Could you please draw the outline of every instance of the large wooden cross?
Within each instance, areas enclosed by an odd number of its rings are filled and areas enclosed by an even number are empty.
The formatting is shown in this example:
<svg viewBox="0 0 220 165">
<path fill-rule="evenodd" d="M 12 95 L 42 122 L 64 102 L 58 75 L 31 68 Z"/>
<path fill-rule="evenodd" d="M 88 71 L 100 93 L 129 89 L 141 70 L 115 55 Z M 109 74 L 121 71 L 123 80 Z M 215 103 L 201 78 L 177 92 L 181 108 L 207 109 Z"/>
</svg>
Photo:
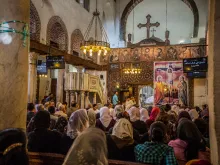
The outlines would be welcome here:
<svg viewBox="0 0 220 165">
<path fill-rule="evenodd" d="M 159 22 L 153 23 L 150 22 L 151 17 L 152 16 L 148 14 L 146 17 L 147 19 L 147 23 L 145 24 L 140 24 L 142 23 L 138 24 L 139 29 L 140 28 L 145 27 L 147 28 L 147 39 L 151 38 L 150 37 L 150 28 L 155 26 L 156 27 L 160 26 L 160 23 Z"/>
</svg>

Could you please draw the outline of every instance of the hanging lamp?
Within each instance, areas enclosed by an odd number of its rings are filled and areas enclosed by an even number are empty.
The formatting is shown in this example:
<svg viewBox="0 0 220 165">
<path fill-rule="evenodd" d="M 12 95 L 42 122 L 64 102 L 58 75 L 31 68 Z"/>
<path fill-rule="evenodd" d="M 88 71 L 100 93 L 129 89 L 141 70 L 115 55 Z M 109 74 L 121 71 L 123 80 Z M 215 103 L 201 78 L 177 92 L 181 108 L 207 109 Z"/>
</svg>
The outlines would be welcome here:
<svg viewBox="0 0 220 165">
<path fill-rule="evenodd" d="M 107 34 L 106 33 L 101 20 L 99 16 L 100 16 L 100 13 L 97 8 L 97 0 L 96 1 L 96 10 L 93 12 L 93 16 L 86 31 L 84 35 L 84 41 L 81 43 L 80 48 L 86 56 L 87 55 L 92 56 L 96 53 L 98 56 L 103 55 L 107 55 L 110 50 L 110 45 Z M 93 38 L 93 37 L 91 34 L 91 30 L 93 29 L 93 25 L 95 26 L 94 28 L 94 39 L 90 39 Z"/>
</svg>

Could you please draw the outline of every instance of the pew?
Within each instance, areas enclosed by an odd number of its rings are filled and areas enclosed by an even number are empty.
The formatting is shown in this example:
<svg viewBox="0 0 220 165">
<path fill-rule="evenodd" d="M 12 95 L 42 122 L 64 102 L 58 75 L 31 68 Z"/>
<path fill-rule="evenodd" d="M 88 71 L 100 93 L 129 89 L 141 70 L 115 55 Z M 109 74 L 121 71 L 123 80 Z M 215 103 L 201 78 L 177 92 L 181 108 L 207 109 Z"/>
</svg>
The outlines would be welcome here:
<svg viewBox="0 0 220 165">
<path fill-rule="evenodd" d="M 51 153 L 41 153 L 29 152 L 29 161 L 30 165 L 62 165 L 63 162 L 65 157 L 64 155 Z M 150 164 L 145 164 L 130 162 L 115 160 L 109 160 L 109 165 L 148 165 Z M 185 165 L 185 162 L 178 161 L 178 164 L 181 165 Z"/>
<path fill-rule="evenodd" d="M 62 165 L 63 162 L 65 157 L 66 156 L 58 154 L 50 153 L 37 153 L 29 152 L 29 161 L 30 165 Z M 109 160 L 109 165 L 144 165 L 144 164 L 129 162 L 114 160 Z"/>
</svg>

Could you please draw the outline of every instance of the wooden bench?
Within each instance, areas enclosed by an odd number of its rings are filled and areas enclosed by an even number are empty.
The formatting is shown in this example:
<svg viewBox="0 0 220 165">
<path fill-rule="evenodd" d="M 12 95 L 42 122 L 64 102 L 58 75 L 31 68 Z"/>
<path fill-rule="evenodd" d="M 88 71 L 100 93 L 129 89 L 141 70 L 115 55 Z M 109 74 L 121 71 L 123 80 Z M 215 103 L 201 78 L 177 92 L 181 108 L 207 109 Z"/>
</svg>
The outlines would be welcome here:
<svg viewBox="0 0 220 165">
<path fill-rule="evenodd" d="M 30 165 L 62 165 L 63 161 L 64 163 L 65 156 L 60 154 L 48 153 L 39 153 L 29 152 L 29 159 Z M 143 165 L 145 164 L 130 162 L 115 160 L 109 160 L 109 165 Z M 178 164 L 181 165 L 185 165 L 185 162 L 178 161 Z M 145 165 L 147 165 L 146 163 Z"/>
<path fill-rule="evenodd" d="M 30 165 L 62 165 L 63 162 L 65 157 L 64 155 L 49 153 L 37 153 L 29 152 L 29 159 Z M 142 165 L 144 164 L 129 162 L 114 160 L 109 160 L 109 165 Z"/>
</svg>

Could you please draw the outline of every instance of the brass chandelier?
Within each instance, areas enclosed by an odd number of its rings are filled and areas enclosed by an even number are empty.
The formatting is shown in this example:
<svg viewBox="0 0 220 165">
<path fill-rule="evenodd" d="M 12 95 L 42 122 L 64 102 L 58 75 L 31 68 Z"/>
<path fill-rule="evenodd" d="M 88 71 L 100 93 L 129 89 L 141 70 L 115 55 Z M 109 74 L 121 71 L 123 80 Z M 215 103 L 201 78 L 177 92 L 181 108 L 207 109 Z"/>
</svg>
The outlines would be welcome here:
<svg viewBox="0 0 220 165">
<path fill-rule="evenodd" d="M 125 68 L 123 69 L 123 73 L 128 74 L 140 74 L 142 70 L 142 69 L 137 66 L 133 67 L 132 63 L 131 66 L 127 68 Z"/>
<path fill-rule="evenodd" d="M 80 48 L 83 52 L 86 55 L 93 56 L 94 53 L 97 53 L 98 56 L 103 55 L 107 55 L 110 50 L 110 45 L 107 34 L 106 33 L 101 21 L 100 17 L 100 13 L 97 9 L 97 0 L 96 1 L 96 11 L 93 12 L 93 16 L 86 31 L 84 35 L 84 41 L 81 43 Z M 95 32 L 94 33 L 94 40 L 90 38 L 93 38 L 90 33 L 93 28 L 93 23 L 95 27 L 94 28 Z"/>
</svg>

